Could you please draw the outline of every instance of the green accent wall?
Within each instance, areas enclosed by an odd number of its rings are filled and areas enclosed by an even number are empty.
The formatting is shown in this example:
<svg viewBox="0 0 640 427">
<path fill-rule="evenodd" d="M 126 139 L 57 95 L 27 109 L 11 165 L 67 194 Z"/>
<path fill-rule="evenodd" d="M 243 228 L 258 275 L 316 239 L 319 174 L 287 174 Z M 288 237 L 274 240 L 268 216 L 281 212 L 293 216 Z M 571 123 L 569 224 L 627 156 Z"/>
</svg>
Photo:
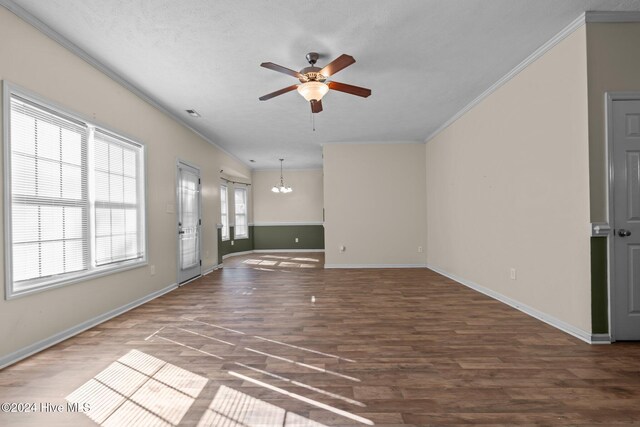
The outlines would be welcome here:
<svg viewBox="0 0 640 427">
<path fill-rule="evenodd" d="M 233 226 L 231 226 L 229 232 L 230 236 L 230 240 L 222 241 L 221 233 L 221 229 L 218 229 L 218 264 L 222 264 L 222 256 L 232 253 L 251 251 L 254 247 L 254 227 L 249 225 L 248 230 L 249 238 L 235 239 L 235 231 Z M 231 245 L 231 241 L 233 241 L 234 245 Z"/>
<path fill-rule="evenodd" d="M 324 250 L 324 229 L 323 225 L 277 225 L 275 226 L 254 226 L 254 250 L 275 250 L 280 249 L 284 250 L 307 249 L 313 249 Z M 299 242 L 294 241 L 297 237 Z"/>
<path fill-rule="evenodd" d="M 324 250 L 324 229 L 323 225 L 284 225 L 282 226 L 249 226 L 249 239 L 244 239 L 234 240 L 234 227 L 230 227 L 230 240 L 222 241 L 220 228 L 217 232 L 218 238 L 218 264 L 222 264 L 223 256 L 234 253 L 255 250 L 294 250 L 298 249 L 313 250 Z M 235 245 L 230 245 L 233 239 Z M 299 242 L 294 242 L 297 237 Z"/>
<path fill-rule="evenodd" d="M 608 317 L 608 295 L 607 284 L 608 280 L 607 251 L 607 245 L 608 239 L 605 237 L 591 237 L 590 245 L 591 249 L 591 305 L 592 333 L 597 334 L 605 334 L 609 332 Z"/>
</svg>

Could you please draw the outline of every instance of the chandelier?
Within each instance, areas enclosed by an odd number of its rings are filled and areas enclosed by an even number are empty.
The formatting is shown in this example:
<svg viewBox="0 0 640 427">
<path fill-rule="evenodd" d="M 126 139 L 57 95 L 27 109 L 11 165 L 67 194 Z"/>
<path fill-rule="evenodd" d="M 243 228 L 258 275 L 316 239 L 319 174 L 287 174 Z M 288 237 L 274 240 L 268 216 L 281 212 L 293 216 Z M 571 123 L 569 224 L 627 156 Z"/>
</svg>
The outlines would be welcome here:
<svg viewBox="0 0 640 427">
<path fill-rule="evenodd" d="M 280 158 L 282 159 L 279 159 L 281 163 L 280 168 L 280 179 L 279 184 L 276 185 L 272 187 L 271 191 L 275 193 L 289 193 L 293 191 L 292 187 L 285 186 L 283 178 L 283 163 L 284 159 Z"/>
</svg>

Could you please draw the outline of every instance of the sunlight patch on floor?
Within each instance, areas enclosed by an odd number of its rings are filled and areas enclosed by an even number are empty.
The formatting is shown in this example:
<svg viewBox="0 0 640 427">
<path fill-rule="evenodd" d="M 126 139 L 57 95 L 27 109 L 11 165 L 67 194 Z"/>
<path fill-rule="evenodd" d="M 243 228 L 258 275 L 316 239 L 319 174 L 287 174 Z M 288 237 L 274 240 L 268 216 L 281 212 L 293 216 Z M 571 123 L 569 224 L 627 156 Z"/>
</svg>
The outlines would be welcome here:
<svg viewBox="0 0 640 427">
<path fill-rule="evenodd" d="M 316 400 L 305 397 L 296 393 L 290 392 L 279 387 L 274 386 L 264 382 L 238 373 L 233 371 L 228 371 L 229 374 L 243 380 L 265 388 L 317 407 L 334 413 L 358 422 L 368 425 L 374 425 L 374 423 L 370 420 L 352 413 L 323 403 Z"/>
<path fill-rule="evenodd" d="M 299 261 L 316 262 L 319 260 L 294 258 L 292 261 L 275 261 L 271 260 L 249 259 L 242 261 L 242 263 L 251 266 L 271 267 L 292 268 L 316 268 L 316 265 L 312 264 L 305 263 Z M 263 270 L 268 270 L 265 268 L 257 268 Z"/>
<path fill-rule="evenodd" d="M 361 381 L 357 378 L 353 377 L 336 372 L 308 364 L 299 362 L 280 356 L 257 350 L 245 346 L 245 350 L 268 357 L 306 368 L 336 376 L 357 382 Z"/>
<path fill-rule="evenodd" d="M 278 264 L 278 261 L 266 260 L 249 259 L 243 261 L 244 264 L 257 265 L 274 266 Z"/>
<path fill-rule="evenodd" d="M 348 403 L 356 405 L 362 407 L 366 407 L 365 404 L 356 400 L 348 398 L 338 394 L 329 392 L 325 390 L 305 384 L 277 374 L 237 362 L 233 362 L 237 365 L 247 369 L 291 384 L 296 386 L 301 387 L 332 398 L 342 400 Z"/>
<path fill-rule="evenodd" d="M 118 426 L 133 425 L 156 426 L 177 426 L 207 383 L 208 379 L 144 353 L 137 350 L 132 350 L 126 354 L 79 388 L 67 396 L 66 400 L 71 403 L 88 404 L 90 408 L 86 415 L 101 426 Z"/>
<path fill-rule="evenodd" d="M 229 387 L 222 385 L 219 389 L 197 426 L 202 427 L 261 427 L 265 426 L 306 427 L 326 427 L 325 425 L 306 418 L 269 403 L 263 401 Z"/>
</svg>

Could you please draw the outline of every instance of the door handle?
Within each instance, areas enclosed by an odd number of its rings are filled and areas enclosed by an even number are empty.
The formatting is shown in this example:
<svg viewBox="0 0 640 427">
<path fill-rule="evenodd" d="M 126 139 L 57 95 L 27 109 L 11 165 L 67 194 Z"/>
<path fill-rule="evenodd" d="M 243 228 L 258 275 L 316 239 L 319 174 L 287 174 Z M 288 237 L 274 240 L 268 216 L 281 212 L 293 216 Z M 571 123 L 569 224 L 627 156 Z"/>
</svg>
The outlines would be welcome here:
<svg viewBox="0 0 640 427">
<path fill-rule="evenodd" d="M 627 237 L 631 235 L 631 231 L 623 229 L 619 229 L 617 234 L 618 234 L 619 237 Z"/>
<path fill-rule="evenodd" d="M 185 234 L 185 231 L 181 230 L 177 233 L 180 234 Z"/>
</svg>

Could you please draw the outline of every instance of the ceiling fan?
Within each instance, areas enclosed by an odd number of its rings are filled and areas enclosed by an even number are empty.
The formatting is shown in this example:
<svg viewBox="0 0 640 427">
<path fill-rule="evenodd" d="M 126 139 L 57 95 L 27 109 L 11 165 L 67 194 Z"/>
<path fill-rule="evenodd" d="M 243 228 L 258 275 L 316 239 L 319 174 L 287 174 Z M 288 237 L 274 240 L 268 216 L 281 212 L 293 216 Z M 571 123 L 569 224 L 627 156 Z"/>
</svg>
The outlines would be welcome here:
<svg viewBox="0 0 640 427">
<path fill-rule="evenodd" d="M 275 71 L 290 75 L 299 79 L 300 84 L 295 84 L 263 96 L 258 99 L 264 101 L 294 90 L 295 89 L 309 102 L 310 102 L 312 113 L 320 113 L 323 109 L 321 99 L 330 89 L 366 98 L 371 95 L 371 90 L 369 89 L 333 81 L 327 81 L 327 78 L 335 74 L 350 65 L 356 62 L 352 56 L 343 54 L 321 69 L 315 66 L 320 54 L 314 52 L 310 52 L 305 56 L 310 66 L 297 71 L 269 62 L 262 63 L 261 66 Z"/>
</svg>

